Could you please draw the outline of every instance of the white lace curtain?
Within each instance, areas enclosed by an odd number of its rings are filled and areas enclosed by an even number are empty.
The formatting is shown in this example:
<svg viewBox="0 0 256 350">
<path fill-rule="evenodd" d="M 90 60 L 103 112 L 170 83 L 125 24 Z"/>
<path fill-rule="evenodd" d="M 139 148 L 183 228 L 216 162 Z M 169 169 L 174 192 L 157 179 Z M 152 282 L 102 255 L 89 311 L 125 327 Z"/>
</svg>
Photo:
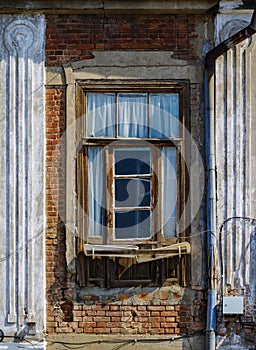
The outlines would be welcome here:
<svg viewBox="0 0 256 350">
<path fill-rule="evenodd" d="M 179 123 L 178 119 L 179 111 L 179 107 L 178 94 L 126 94 L 122 93 L 118 94 L 94 94 L 88 93 L 86 97 L 87 99 L 87 137 L 116 137 L 127 138 L 131 137 L 142 138 L 158 138 L 179 137 Z M 160 182 L 162 183 L 162 198 L 161 209 L 163 233 L 165 237 L 176 237 L 176 212 L 177 190 L 176 167 L 176 149 L 173 147 L 163 147 L 162 152 L 162 177 Z M 88 148 L 88 174 L 89 196 L 90 232 L 91 236 L 103 236 L 103 173 L 102 148 L 97 146 L 92 146 Z"/>
<path fill-rule="evenodd" d="M 136 94 L 132 93 L 106 94 L 95 94 L 89 93 L 86 95 L 87 101 L 87 115 L 86 120 L 87 126 L 86 137 L 95 137 L 148 138 L 158 138 L 179 137 L 179 103 L 178 94 Z"/>
</svg>

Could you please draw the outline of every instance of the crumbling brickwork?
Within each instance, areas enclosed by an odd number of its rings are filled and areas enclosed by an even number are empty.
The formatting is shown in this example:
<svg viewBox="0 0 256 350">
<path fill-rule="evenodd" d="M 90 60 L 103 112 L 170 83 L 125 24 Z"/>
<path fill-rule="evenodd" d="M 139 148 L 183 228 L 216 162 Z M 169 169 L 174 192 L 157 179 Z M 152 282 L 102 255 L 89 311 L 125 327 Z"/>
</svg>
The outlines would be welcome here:
<svg viewBox="0 0 256 350">
<path fill-rule="evenodd" d="M 66 114 L 65 97 L 65 86 L 48 86 L 46 92 L 46 136 L 47 158 L 47 222 L 48 226 L 46 242 L 47 294 L 47 334 L 77 333 L 88 334 L 138 334 L 161 335 L 181 335 L 205 330 L 205 297 L 204 292 L 173 285 L 152 289 L 135 288 L 132 293 L 126 290 L 96 290 L 88 288 L 87 293 L 80 292 L 76 282 L 76 276 L 67 271 L 65 263 L 65 227 L 63 223 L 65 202 L 65 165 L 61 156 L 56 150 L 65 127 Z M 171 58 L 192 61 L 197 65 L 202 54 L 201 50 L 202 45 L 197 42 L 199 28 L 206 20 L 205 16 L 197 15 L 192 16 L 180 15 L 121 15 L 104 17 L 92 15 L 47 15 L 46 40 L 46 66 L 51 67 L 58 67 L 70 61 L 84 60 L 93 58 L 93 52 L 108 50 L 149 50 L 170 51 Z M 197 124 L 202 123 L 200 101 L 202 93 L 202 82 L 190 86 L 190 95 L 192 126 L 196 139 L 202 138 L 203 129 L 198 129 Z"/>
<path fill-rule="evenodd" d="M 66 272 L 65 249 L 65 227 L 63 223 L 65 206 L 65 166 L 63 154 L 63 149 L 59 148 L 61 137 L 65 129 L 65 90 L 58 87 L 50 87 L 46 89 L 46 206 L 47 220 L 46 243 L 46 276 L 47 298 L 49 309 L 56 308 L 56 303 L 64 298 L 64 292 L 66 289 Z M 54 317 L 48 313 L 47 321 L 47 325 L 50 329 L 54 324 Z"/>
<path fill-rule="evenodd" d="M 167 287 L 163 290 L 140 293 L 130 296 L 124 293 L 109 297 L 104 296 L 104 289 L 99 298 L 97 295 L 87 296 L 75 303 L 73 307 L 73 322 L 65 322 L 65 317 L 60 309 L 52 310 L 51 320 L 48 324 L 48 332 L 53 334 L 70 333 L 114 334 L 146 334 L 155 335 L 159 334 L 166 335 L 189 334 L 204 330 L 205 310 L 205 304 L 204 295 L 199 293 L 190 306 L 188 301 L 182 301 L 182 295 L 170 291 Z M 191 294 L 191 300 L 195 297 L 194 293 Z M 104 303 L 98 300 L 104 298 Z"/>
</svg>

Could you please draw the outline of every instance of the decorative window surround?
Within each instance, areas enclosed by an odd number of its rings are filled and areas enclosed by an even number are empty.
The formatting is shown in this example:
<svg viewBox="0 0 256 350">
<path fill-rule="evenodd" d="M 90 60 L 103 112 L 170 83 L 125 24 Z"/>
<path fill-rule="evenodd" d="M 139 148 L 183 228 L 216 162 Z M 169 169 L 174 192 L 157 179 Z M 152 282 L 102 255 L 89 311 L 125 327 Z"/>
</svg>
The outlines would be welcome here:
<svg viewBox="0 0 256 350">
<path fill-rule="evenodd" d="M 88 80 L 93 81 L 111 81 L 116 80 L 125 81 L 129 80 L 135 82 L 141 80 L 160 80 L 164 81 L 176 79 L 185 80 L 190 79 L 190 83 L 197 83 L 198 75 L 201 68 L 190 65 L 187 61 L 172 59 L 172 52 L 157 52 L 108 51 L 104 52 L 95 52 L 93 59 L 69 63 L 64 66 L 64 71 L 65 77 L 63 77 L 61 69 L 54 67 L 47 67 L 47 85 L 61 84 L 65 81 L 67 87 L 66 94 L 67 116 L 66 123 L 67 127 L 66 138 L 66 216 L 66 259 L 69 271 L 73 273 L 76 273 L 75 262 L 76 253 L 75 244 L 75 236 L 77 235 L 76 222 L 76 153 L 76 112 L 76 81 Z M 196 169 L 197 161 L 189 165 Z M 194 203 L 197 203 L 197 196 L 190 195 L 195 198 Z"/>
</svg>

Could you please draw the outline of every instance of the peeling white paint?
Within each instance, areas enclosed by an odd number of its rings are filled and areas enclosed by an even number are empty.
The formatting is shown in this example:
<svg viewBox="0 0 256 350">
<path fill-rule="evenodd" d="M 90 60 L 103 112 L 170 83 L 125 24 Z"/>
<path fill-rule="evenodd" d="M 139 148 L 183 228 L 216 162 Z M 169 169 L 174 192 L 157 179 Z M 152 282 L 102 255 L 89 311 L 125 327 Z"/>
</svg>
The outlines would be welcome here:
<svg viewBox="0 0 256 350">
<path fill-rule="evenodd" d="M 251 10 L 249 13 L 239 13 L 235 12 L 229 13 L 221 13 L 216 16 L 215 21 L 215 45 L 217 45 L 221 42 L 229 38 L 241 30 L 248 26 L 251 20 L 252 12 Z"/>
<path fill-rule="evenodd" d="M 0 42 L 1 64 L 0 99 L 1 104 L 0 135 L 0 165 L 1 169 L 0 188 L 0 220 L 1 234 L 0 257 L 0 273 L 2 285 L 6 287 L 1 290 L 0 311 L 0 324 L 5 334 L 13 334 L 22 330 L 27 323 L 36 323 L 36 336 L 40 338 L 44 328 L 45 316 L 45 276 L 44 253 L 45 198 L 44 187 L 44 77 L 44 39 L 45 25 L 43 16 L 19 16 L 1 15 L 0 20 Z"/>
<path fill-rule="evenodd" d="M 219 235 L 220 266 L 223 274 L 222 278 L 223 294 L 232 289 L 238 295 L 244 295 L 250 293 L 246 297 L 250 306 L 255 305 L 255 288 L 256 284 L 255 273 L 255 263 L 256 258 L 255 241 L 256 217 L 256 199 L 254 191 L 256 185 L 255 172 L 256 146 L 256 137 L 255 133 L 256 127 L 256 97 L 254 85 L 254 74 L 256 70 L 256 36 L 254 35 L 251 39 L 247 39 L 219 58 L 216 63 L 216 144 L 217 178 L 217 211 L 219 228 L 228 218 Z M 249 316 L 249 308 L 245 308 L 244 315 Z M 231 217 L 242 217 L 233 219 Z"/>
<path fill-rule="evenodd" d="M 238 8 L 243 5 L 243 1 L 239 0 L 223 0 L 225 1 L 220 1 L 219 4 L 219 8 L 222 9 L 234 9 Z"/>
</svg>

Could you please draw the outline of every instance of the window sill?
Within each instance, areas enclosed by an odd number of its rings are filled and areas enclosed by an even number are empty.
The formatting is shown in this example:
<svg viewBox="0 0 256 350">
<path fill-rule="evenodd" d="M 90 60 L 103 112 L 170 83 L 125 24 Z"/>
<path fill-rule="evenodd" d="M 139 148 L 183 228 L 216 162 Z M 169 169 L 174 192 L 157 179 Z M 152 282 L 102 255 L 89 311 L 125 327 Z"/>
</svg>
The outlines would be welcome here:
<svg viewBox="0 0 256 350">
<path fill-rule="evenodd" d="M 141 249 L 137 246 L 124 246 L 104 245 L 100 245 L 84 244 L 84 252 L 86 256 L 97 257 L 109 257 L 113 258 L 117 257 L 135 259 L 137 263 L 142 263 L 178 256 L 180 257 L 185 254 L 190 254 L 191 250 L 190 244 L 187 242 L 182 242 L 159 248 L 145 249 Z"/>
</svg>

